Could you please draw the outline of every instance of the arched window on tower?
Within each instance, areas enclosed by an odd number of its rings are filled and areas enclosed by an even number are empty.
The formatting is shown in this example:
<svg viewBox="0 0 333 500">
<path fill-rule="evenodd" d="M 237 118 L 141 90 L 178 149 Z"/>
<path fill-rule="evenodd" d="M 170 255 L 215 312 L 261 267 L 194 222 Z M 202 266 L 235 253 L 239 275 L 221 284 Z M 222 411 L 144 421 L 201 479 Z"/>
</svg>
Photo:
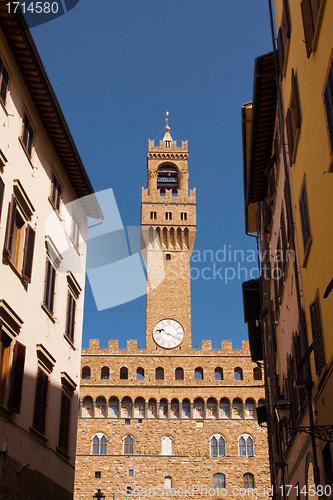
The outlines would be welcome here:
<svg viewBox="0 0 333 500">
<path fill-rule="evenodd" d="M 172 190 L 172 193 L 176 194 L 179 187 L 178 174 L 178 168 L 170 164 L 166 164 L 159 167 L 158 170 L 157 189 L 160 189 L 160 193 L 163 194 L 168 190 Z"/>
<path fill-rule="evenodd" d="M 120 370 L 120 379 L 128 379 L 128 368 L 126 367 L 122 367 Z"/>
<path fill-rule="evenodd" d="M 183 368 L 179 367 L 177 369 L 176 367 L 175 374 L 175 379 L 178 380 L 184 380 L 184 372 Z"/>
<path fill-rule="evenodd" d="M 234 370 L 234 380 L 238 381 L 239 380 L 243 380 L 243 372 L 242 368 L 238 367 L 237 366 Z"/>
<path fill-rule="evenodd" d="M 221 367 L 217 367 L 215 370 L 214 379 L 217 380 L 223 380 L 223 369 Z"/>
<path fill-rule="evenodd" d="M 262 371 L 260 367 L 255 367 L 253 370 L 254 381 L 255 380 L 262 380 Z"/>
<path fill-rule="evenodd" d="M 138 367 L 140 368 L 137 368 L 136 375 L 136 379 L 139 380 L 144 380 L 144 369 L 142 367 Z"/>
<path fill-rule="evenodd" d="M 157 369 L 156 367 L 155 375 L 155 379 L 158 380 L 164 380 L 164 369 L 162 367 L 158 367 Z"/>
<path fill-rule="evenodd" d="M 195 380 L 203 380 L 203 369 L 201 367 L 197 367 L 195 370 Z"/>
<path fill-rule="evenodd" d="M 91 375 L 91 372 L 90 367 L 86 366 L 82 368 L 82 379 L 90 379 Z"/>
<path fill-rule="evenodd" d="M 101 379 L 109 379 L 109 367 L 104 366 L 103 368 L 102 366 L 101 373 Z"/>
</svg>

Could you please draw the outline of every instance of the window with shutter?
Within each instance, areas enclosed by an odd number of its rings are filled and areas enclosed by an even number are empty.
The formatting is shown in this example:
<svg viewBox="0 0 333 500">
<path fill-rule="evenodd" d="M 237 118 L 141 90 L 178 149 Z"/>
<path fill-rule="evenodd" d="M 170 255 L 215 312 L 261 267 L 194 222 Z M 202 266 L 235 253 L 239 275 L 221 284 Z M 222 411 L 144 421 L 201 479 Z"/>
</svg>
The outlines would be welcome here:
<svg viewBox="0 0 333 500">
<path fill-rule="evenodd" d="M 331 155 L 333 152 L 333 60 L 331 63 L 325 88 L 324 95 L 324 103 L 326 115 L 328 133 L 329 137 Z"/>
<path fill-rule="evenodd" d="M 10 208 L 8 214 L 5 242 L 4 249 L 4 254 L 14 267 L 21 273 L 24 283 L 31 283 L 33 258 L 35 239 L 35 231 L 28 222 L 34 210 L 26 196 L 27 195 L 18 181 L 14 186 L 14 193 L 11 198 Z"/>
<path fill-rule="evenodd" d="M 52 178 L 51 195 L 50 199 L 55 209 L 59 212 L 60 210 L 60 205 L 62 193 L 62 188 L 60 183 L 57 177 L 53 173 Z"/>
<path fill-rule="evenodd" d="M 11 340 L 4 332 L 2 326 L 2 322 L 0 319 L 0 378 L 0 404 L 5 404 L 5 392 L 8 373 L 9 352 Z"/>
<path fill-rule="evenodd" d="M 303 241 L 303 245 L 304 253 L 306 253 L 308 244 L 310 240 L 310 229 L 308 212 L 308 208 L 306 190 L 305 181 L 303 181 L 302 189 L 299 204 L 301 223 Z"/>
<path fill-rule="evenodd" d="M 296 76 L 292 68 L 291 81 L 291 88 L 290 105 L 287 111 L 286 118 L 286 126 L 288 145 L 290 160 L 290 165 L 294 162 L 297 143 L 298 135 L 301 123 L 300 114 L 299 96 Z"/>
<path fill-rule="evenodd" d="M 46 263 L 45 284 L 43 304 L 50 313 L 52 316 L 54 312 L 54 297 L 55 287 L 56 271 L 49 259 L 47 259 Z"/>
<path fill-rule="evenodd" d="M 318 25 L 319 12 L 322 0 L 301 0 L 301 8 L 303 23 L 304 32 L 306 49 L 308 58 L 310 57 L 311 53 L 314 49 L 313 46 L 316 30 L 318 30 Z"/>
<path fill-rule="evenodd" d="M 60 418 L 59 437 L 59 441 L 58 445 L 61 450 L 68 453 L 69 434 L 70 424 L 70 411 L 71 401 L 69 397 L 62 393 L 61 405 Z"/>
<path fill-rule="evenodd" d="M 76 301 L 71 293 L 68 291 L 67 305 L 67 309 L 66 326 L 65 333 L 66 335 L 70 340 L 72 343 L 74 340 L 75 319 L 76 305 Z"/>
<path fill-rule="evenodd" d="M 47 375 L 42 369 L 38 367 L 36 386 L 35 401 L 34 409 L 33 426 L 36 430 L 43 434 L 45 433 L 46 410 L 47 406 L 47 398 L 48 386 L 49 380 Z"/>
<path fill-rule="evenodd" d="M 5 185 L 1 177 L 0 178 L 0 221 L 1 223 L 1 218 L 3 203 L 4 195 Z"/>
<path fill-rule="evenodd" d="M 12 369 L 10 394 L 9 401 L 9 410 L 16 413 L 20 413 L 21 402 L 24 370 L 26 347 L 22 344 L 16 341 L 14 349 L 14 353 Z"/>
<path fill-rule="evenodd" d="M 316 373 L 319 375 L 321 371 L 325 364 L 325 360 L 324 351 L 322 331 L 320 313 L 318 296 L 310 305 L 310 315 L 312 334 Z"/>
<path fill-rule="evenodd" d="M 28 117 L 26 113 L 24 113 L 23 120 L 23 121 L 22 142 L 24 146 L 29 157 L 31 157 L 34 132 L 32 126 Z"/>
<path fill-rule="evenodd" d="M 8 89 L 9 74 L 5 66 L 1 57 L 0 58 L 0 97 L 4 105 L 6 103 L 7 87 Z"/>
</svg>

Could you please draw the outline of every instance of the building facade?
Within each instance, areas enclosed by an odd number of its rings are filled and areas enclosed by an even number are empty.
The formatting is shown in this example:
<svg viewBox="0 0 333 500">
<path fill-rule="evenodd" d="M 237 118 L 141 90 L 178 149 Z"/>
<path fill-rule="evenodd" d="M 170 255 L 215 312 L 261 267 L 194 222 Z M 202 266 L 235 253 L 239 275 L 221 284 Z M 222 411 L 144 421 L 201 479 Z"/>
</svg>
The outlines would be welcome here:
<svg viewBox="0 0 333 500">
<path fill-rule="evenodd" d="M 333 263 L 330 253 L 332 237 L 326 228 L 331 226 L 332 210 L 333 94 L 333 39 L 331 25 L 333 6 L 331 2 L 320 0 L 303 0 L 299 3 L 285 0 L 275 0 L 275 16 L 277 21 L 276 46 L 273 53 L 256 59 L 253 101 L 243 106 L 244 181 L 247 231 L 257 232 L 261 250 L 261 277 L 258 293 L 257 321 L 261 322 L 264 338 L 264 350 L 253 355 L 255 360 L 264 359 L 267 371 L 268 405 L 268 423 L 271 447 L 271 471 L 276 490 L 286 484 L 291 485 L 290 498 L 298 498 L 297 490 L 309 495 L 309 487 L 314 488 L 319 495 L 322 489 L 328 498 L 332 497 L 333 472 L 332 461 L 333 422 L 332 415 L 332 368 L 333 359 L 331 326 L 332 316 Z M 276 407 L 281 405 L 281 401 L 288 402 L 290 415 L 283 421 L 278 421 Z M 248 317 L 250 339 L 255 350 L 259 336 Z M 245 295 L 245 308 L 249 297 Z"/>
<path fill-rule="evenodd" d="M 236 494 L 242 488 L 257 488 L 259 498 L 265 496 L 264 489 L 269 487 L 266 429 L 259 427 L 256 416 L 256 405 L 263 402 L 264 394 L 261 370 L 251 359 L 248 342 L 242 342 L 241 350 L 233 350 L 230 341 L 222 341 L 222 349 L 212 349 L 210 341 L 202 341 L 201 349 L 192 350 L 191 345 L 190 258 L 196 233 L 196 208 L 195 191 L 188 190 L 188 154 L 187 141 L 178 146 L 172 139 L 167 121 L 165 135 L 158 145 L 150 140 L 147 156 L 148 187 L 142 191 L 141 222 L 147 266 L 146 349 L 137 348 L 137 340 L 127 340 L 127 349 L 118 349 L 118 340 L 109 340 L 108 349 L 100 349 L 98 340 L 90 340 L 89 349 L 82 349 L 80 403 L 76 464 L 75 499 L 89 500 L 99 487 L 107 499 L 115 498 L 173 496 L 221 496 Z"/>
<path fill-rule="evenodd" d="M 80 356 L 85 278 L 85 236 L 87 215 L 98 218 L 98 206 L 87 199 L 86 206 L 71 203 L 76 199 L 94 193 L 22 13 L 19 9 L 13 15 L 2 2 L 0 9 L 0 241 L 1 249 L 0 284 L 0 498 L 4 500 L 34 499 L 47 497 L 51 500 L 73 498 L 73 490 Z"/>
</svg>

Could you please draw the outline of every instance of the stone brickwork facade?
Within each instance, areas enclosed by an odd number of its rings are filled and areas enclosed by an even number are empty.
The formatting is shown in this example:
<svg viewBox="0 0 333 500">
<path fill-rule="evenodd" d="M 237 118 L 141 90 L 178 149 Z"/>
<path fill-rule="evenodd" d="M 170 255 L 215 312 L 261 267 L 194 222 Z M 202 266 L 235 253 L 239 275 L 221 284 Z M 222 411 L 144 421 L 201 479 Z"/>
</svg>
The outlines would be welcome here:
<svg viewBox="0 0 333 500">
<path fill-rule="evenodd" d="M 99 349 L 99 340 L 90 340 L 89 349 L 83 349 L 81 364 L 82 370 L 76 463 L 75 500 L 90 500 L 99 487 L 108 500 L 114 498 L 157 498 L 161 496 L 209 497 L 224 498 L 248 496 L 247 488 L 255 488 L 253 497 L 263 498 L 269 485 L 268 452 L 266 430 L 258 425 L 256 417 L 256 406 L 263 402 L 264 390 L 261 371 L 251 360 L 248 342 L 243 341 L 241 350 L 232 349 L 232 341 L 222 341 L 221 349 L 212 349 L 210 341 L 202 341 L 201 349 L 191 349 L 190 274 L 190 259 L 196 231 L 195 191 L 188 192 L 187 141 L 180 147 L 172 140 L 167 126 L 163 141 L 157 146 L 150 140 L 147 162 L 148 190 L 143 190 L 141 220 L 147 246 L 147 298 L 146 349 L 138 349 L 136 340 L 127 340 L 127 349 L 119 349 L 117 340 L 109 340 L 108 349 Z M 154 288 L 154 282 L 163 273 L 163 282 Z M 156 244 L 156 233 L 160 240 Z"/>
</svg>

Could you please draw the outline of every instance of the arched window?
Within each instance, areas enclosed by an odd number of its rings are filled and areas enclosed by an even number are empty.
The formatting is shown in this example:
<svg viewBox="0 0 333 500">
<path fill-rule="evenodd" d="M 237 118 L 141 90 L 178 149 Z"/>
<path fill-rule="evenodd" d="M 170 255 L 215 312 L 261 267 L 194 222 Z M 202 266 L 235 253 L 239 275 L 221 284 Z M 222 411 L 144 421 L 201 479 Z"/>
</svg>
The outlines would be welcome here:
<svg viewBox="0 0 333 500">
<path fill-rule="evenodd" d="M 216 418 L 217 416 L 217 402 L 215 398 L 208 398 L 206 408 L 206 418 Z"/>
<path fill-rule="evenodd" d="M 134 407 L 134 412 L 135 412 L 134 416 L 138 418 L 144 418 L 145 416 L 145 400 L 142 398 L 138 398 L 135 400 Z"/>
<path fill-rule="evenodd" d="M 234 380 L 239 381 L 239 380 L 243 380 L 243 372 L 242 368 L 238 367 L 237 366 L 234 370 Z"/>
<path fill-rule="evenodd" d="M 104 397 L 98 397 L 96 400 L 96 412 L 95 416 L 98 417 L 106 417 L 106 401 Z"/>
<path fill-rule="evenodd" d="M 249 398 L 247 398 L 245 404 L 245 417 L 248 419 L 255 419 L 255 402 L 253 399 Z"/>
<path fill-rule="evenodd" d="M 160 411 L 159 418 L 167 418 L 168 416 L 168 401 L 165 399 L 161 399 L 160 402 Z"/>
<path fill-rule="evenodd" d="M 216 434 L 211 438 L 210 442 L 211 448 L 211 455 L 214 456 L 225 456 L 226 452 L 225 451 L 225 439 L 220 434 Z"/>
<path fill-rule="evenodd" d="M 220 403 L 220 412 L 221 418 L 228 419 L 230 418 L 230 402 L 228 398 L 221 398 Z"/>
<path fill-rule="evenodd" d="M 148 418 L 156 418 L 157 414 L 157 404 L 155 399 L 153 398 L 149 400 L 148 407 Z"/>
<path fill-rule="evenodd" d="M 101 379 L 109 379 L 110 372 L 109 371 L 109 367 L 102 367 L 101 372 Z"/>
<path fill-rule="evenodd" d="M 162 367 L 158 367 L 157 369 L 156 367 L 155 376 L 156 380 L 164 380 L 164 369 Z"/>
<path fill-rule="evenodd" d="M 202 398 L 197 398 L 194 400 L 193 407 L 193 418 L 204 418 L 204 402 Z"/>
<path fill-rule="evenodd" d="M 164 482 L 164 489 L 167 490 L 172 488 L 172 477 L 170 476 L 166 476 Z"/>
<path fill-rule="evenodd" d="M 232 410 L 233 408 L 233 413 L 232 418 L 243 418 L 243 404 L 241 399 L 237 398 L 236 397 L 233 401 Z"/>
<path fill-rule="evenodd" d="M 121 417 L 124 418 L 131 418 L 132 416 L 132 401 L 130 397 L 125 397 L 122 399 L 121 410 Z"/>
<path fill-rule="evenodd" d="M 88 396 L 85 396 L 82 402 L 82 417 L 85 418 L 92 418 L 93 416 L 93 401 L 92 397 Z"/>
<path fill-rule="evenodd" d="M 98 433 L 94 435 L 92 442 L 92 454 L 97 455 L 106 455 L 107 453 L 107 439 L 105 435 L 106 434 Z"/>
<path fill-rule="evenodd" d="M 215 370 L 214 376 L 215 380 L 223 380 L 223 369 L 221 367 L 217 367 Z"/>
<path fill-rule="evenodd" d="M 158 170 L 157 189 L 160 189 L 160 193 L 163 194 L 167 190 L 171 189 L 173 193 L 177 193 L 177 190 L 179 186 L 178 179 L 178 168 L 170 164 L 166 164 L 159 167 Z"/>
<path fill-rule="evenodd" d="M 126 367 L 122 367 L 120 370 L 120 379 L 128 379 L 128 368 Z"/>
<path fill-rule="evenodd" d="M 218 488 L 220 489 L 225 488 L 225 475 L 221 473 L 216 473 L 218 474 L 214 474 L 213 478 L 214 480 L 214 488 Z"/>
<path fill-rule="evenodd" d="M 253 474 L 249 473 L 245 473 L 243 476 L 244 483 L 244 487 L 245 489 L 249 489 L 254 488 L 254 478 Z"/>
<path fill-rule="evenodd" d="M 190 400 L 188 399 L 184 399 L 182 403 L 182 416 L 181 418 L 185 419 L 189 419 L 190 417 Z"/>
<path fill-rule="evenodd" d="M 91 375 L 91 372 L 90 367 L 86 366 L 82 368 L 82 379 L 90 379 Z"/>
<path fill-rule="evenodd" d="M 127 455 L 133 455 L 134 451 L 134 440 L 132 436 L 129 435 L 125 437 L 124 442 L 124 454 Z"/>
<path fill-rule="evenodd" d="M 254 455 L 254 451 L 253 440 L 248 434 L 243 434 L 239 439 L 239 455 L 244 456 L 252 456 Z"/>
<path fill-rule="evenodd" d="M 260 367 L 255 367 L 253 370 L 254 381 L 255 380 L 262 380 L 262 371 Z"/>
<path fill-rule="evenodd" d="M 170 417 L 173 418 L 179 418 L 179 403 L 178 399 L 173 399 L 171 400 Z"/>
<path fill-rule="evenodd" d="M 119 416 L 119 402 L 118 398 L 114 397 L 111 397 L 109 400 L 109 409 L 108 414 L 109 418 L 118 418 Z"/>
<path fill-rule="evenodd" d="M 195 370 L 195 380 L 203 380 L 203 369 L 201 367 L 197 367 Z"/>
<path fill-rule="evenodd" d="M 171 437 L 172 436 L 167 435 L 162 438 L 162 455 L 172 455 L 173 453 L 173 441 Z"/>
<path fill-rule="evenodd" d="M 136 375 L 136 379 L 139 380 L 144 380 L 144 369 L 142 367 L 138 367 L 140 368 L 137 368 Z"/>
<path fill-rule="evenodd" d="M 184 372 L 183 368 L 179 367 L 177 369 L 176 367 L 175 374 L 175 380 L 184 380 Z"/>
</svg>

